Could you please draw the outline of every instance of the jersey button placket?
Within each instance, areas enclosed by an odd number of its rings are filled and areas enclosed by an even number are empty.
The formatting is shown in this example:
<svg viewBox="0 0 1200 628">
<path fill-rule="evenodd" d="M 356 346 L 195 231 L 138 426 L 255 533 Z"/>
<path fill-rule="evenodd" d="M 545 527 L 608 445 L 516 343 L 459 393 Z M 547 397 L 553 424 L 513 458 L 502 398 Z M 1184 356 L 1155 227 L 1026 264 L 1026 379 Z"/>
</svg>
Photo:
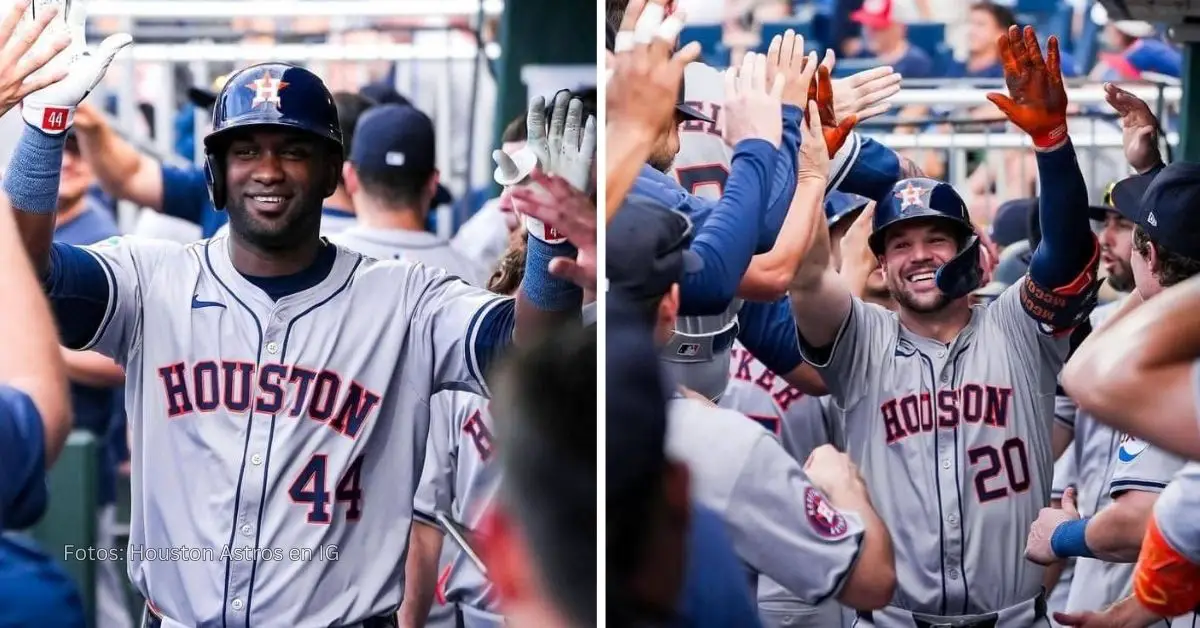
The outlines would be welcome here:
<svg viewBox="0 0 1200 628">
<path fill-rule="evenodd" d="M 934 373 L 939 373 L 942 386 L 934 385 L 935 390 L 933 406 L 935 429 L 938 435 L 937 455 L 938 459 L 942 522 L 942 530 L 944 554 L 942 559 L 947 590 L 947 612 L 962 604 L 965 594 L 960 572 L 962 548 L 962 532 L 958 517 L 960 506 L 959 484 L 962 480 L 956 465 L 958 455 L 954 430 L 940 428 L 937 419 L 937 394 L 950 383 L 949 364 L 945 361 L 947 351 L 940 349 L 935 352 L 936 359 L 933 363 Z"/>
</svg>

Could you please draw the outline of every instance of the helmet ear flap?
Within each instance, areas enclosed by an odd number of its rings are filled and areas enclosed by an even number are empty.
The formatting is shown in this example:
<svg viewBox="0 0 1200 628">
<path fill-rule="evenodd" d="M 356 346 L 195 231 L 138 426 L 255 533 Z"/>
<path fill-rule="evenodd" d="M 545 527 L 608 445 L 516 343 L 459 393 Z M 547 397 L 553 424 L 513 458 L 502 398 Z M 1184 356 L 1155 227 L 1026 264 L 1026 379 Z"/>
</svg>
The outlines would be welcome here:
<svg viewBox="0 0 1200 628">
<path fill-rule="evenodd" d="M 935 283 L 939 290 L 952 300 L 960 298 L 979 288 L 982 277 L 982 271 L 980 267 L 980 259 L 982 243 L 978 235 L 971 235 L 958 254 L 937 270 L 935 274 Z"/>
<path fill-rule="evenodd" d="M 219 211 L 224 210 L 226 201 L 225 176 L 223 161 L 211 152 L 207 152 L 204 170 L 210 193 L 210 199 L 214 208 Z"/>
</svg>

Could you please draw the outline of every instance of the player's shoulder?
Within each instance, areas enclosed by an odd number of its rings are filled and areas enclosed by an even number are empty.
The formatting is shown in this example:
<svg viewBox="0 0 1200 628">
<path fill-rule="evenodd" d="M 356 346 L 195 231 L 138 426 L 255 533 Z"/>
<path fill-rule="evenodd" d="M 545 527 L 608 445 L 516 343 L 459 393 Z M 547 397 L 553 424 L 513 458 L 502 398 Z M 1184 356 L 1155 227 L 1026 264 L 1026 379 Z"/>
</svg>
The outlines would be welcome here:
<svg viewBox="0 0 1200 628">
<path fill-rule="evenodd" d="M 431 409 L 445 413 L 469 415 L 477 411 L 486 412 L 489 402 L 488 398 L 470 391 L 449 389 L 444 389 L 433 394 L 430 399 Z"/>
</svg>

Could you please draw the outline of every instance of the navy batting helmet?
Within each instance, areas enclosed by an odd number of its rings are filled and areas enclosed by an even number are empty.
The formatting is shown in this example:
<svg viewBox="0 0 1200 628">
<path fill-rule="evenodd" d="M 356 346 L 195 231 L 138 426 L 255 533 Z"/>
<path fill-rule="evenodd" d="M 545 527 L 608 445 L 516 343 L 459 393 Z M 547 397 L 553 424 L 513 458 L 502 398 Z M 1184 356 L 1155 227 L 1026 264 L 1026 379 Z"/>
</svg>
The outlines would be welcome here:
<svg viewBox="0 0 1200 628">
<path fill-rule="evenodd" d="M 213 109 L 212 130 L 204 139 L 206 155 L 206 170 L 214 207 L 223 210 L 226 201 L 224 155 L 229 136 L 239 130 L 260 127 L 273 127 L 303 131 L 328 142 L 340 163 L 343 155 L 342 135 L 336 106 L 332 95 L 320 78 L 305 68 L 289 64 L 272 62 L 253 65 L 231 74 L 219 94 Z M 336 175 L 327 185 L 324 196 L 332 195 L 338 183 Z"/>
<path fill-rule="evenodd" d="M 832 228 L 838 222 L 865 208 L 871 199 L 854 194 L 835 191 L 831 191 L 825 196 L 824 207 L 828 227 Z"/>
<path fill-rule="evenodd" d="M 979 287 L 982 276 L 979 261 L 981 243 L 971 222 L 967 207 L 960 195 L 949 184 L 928 178 L 910 178 L 896 182 L 887 198 L 877 204 L 873 224 L 873 230 L 868 239 L 869 246 L 876 255 L 883 255 L 887 228 L 916 219 L 936 219 L 945 222 L 955 230 L 959 241 L 959 253 L 936 271 L 935 282 L 939 289 L 951 299 L 965 296 Z"/>
</svg>

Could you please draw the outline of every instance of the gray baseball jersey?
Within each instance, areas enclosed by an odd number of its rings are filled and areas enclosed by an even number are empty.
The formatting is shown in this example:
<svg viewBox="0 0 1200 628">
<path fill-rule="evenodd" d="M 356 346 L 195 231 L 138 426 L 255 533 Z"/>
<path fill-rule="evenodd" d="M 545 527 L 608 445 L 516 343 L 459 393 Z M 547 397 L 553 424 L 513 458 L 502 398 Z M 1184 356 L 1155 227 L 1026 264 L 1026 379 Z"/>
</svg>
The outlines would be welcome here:
<svg viewBox="0 0 1200 628">
<path fill-rule="evenodd" d="M 759 423 L 779 438 L 786 451 L 803 465 L 812 450 L 821 445 L 837 443 L 836 427 L 827 421 L 822 411 L 821 398 L 803 394 L 784 379 L 771 371 L 736 340 L 731 350 L 729 369 L 730 381 L 718 405 L 743 414 Z"/>
<path fill-rule="evenodd" d="M 802 394 L 755 358 L 740 342 L 735 342 L 731 351 L 730 380 L 719 404 L 753 419 L 778 437 L 785 450 L 802 465 L 815 447 L 834 441 L 822 410 L 820 398 Z M 765 628 L 780 627 L 799 628 L 803 626 L 818 628 L 829 626 L 840 620 L 841 609 L 835 600 L 828 600 L 815 608 L 805 604 L 768 576 L 759 575 L 757 593 L 760 615 Z"/>
<path fill-rule="evenodd" d="M 461 389 L 486 395 L 482 366 L 498 318 L 511 308 L 511 300 L 471 287 L 443 272 L 418 264 L 379 262 L 342 248 L 333 249 L 332 269 L 318 285 L 275 300 L 232 267 L 226 237 L 186 245 L 120 238 L 85 249 L 100 262 L 112 294 L 104 321 L 87 347 L 115 359 L 127 373 L 126 400 L 131 430 L 133 490 L 128 573 L 138 591 L 167 617 L 169 626 L 344 625 L 396 609 L 403 596 L 403 567 L 415 493 L 427 442 L 430 397 L 440 389 Z"/>
<path fill-rule="evenodd" d="M 1073 449 L 1067 448 L 1055 463 L 1051 492 L 1052 499 L 1060 499 L 1067 488 L 1077 483 L 1076 475 L 1075 456 Z M 1071 558 L 1067 560 L 1059 579 L 1047 599 L 1047 607 L 1050 612 L 1064 612 L 1066 608 L 1074 573 L 1075 559 Z"/>
<path fill-rule="evenodd" d="M 807 359 L 818 368 L 845 417 L 847 448 L 866 478 L 874 504 L 891 531 L 895 548 L 898 588 L 891 607 L 873 614 L 875 625 L 911 624 L 911 613 L 940 617 L 982 614 L 1029 605 L 1029 610 L 1002 612 L 1000 622 L 1033 620 L 1031 601 L 1041 592 L 1043 569 L 1024 559 L 1023 550 L 1030 524 L 1049 501 L 1053 463 L 1050 434 L 1057 374 L 1068 350 L 1068 337 L 1045 335 L 1020 305 L 1021 279 L 988 305 L 974 307 L 968 324 L 949 345 L 913 334 L 901 325 L 895 313 L 853 297 L 850 311 L 827 354 L 800 341 Z"/>
<path fill-rule="evenodd" d="M 488 399 L 476 394 L 458 391 L 442 391 L 431 398 L 429 438 L 424 465 L 414 502 L 414 516 L 437 527 L 436 513 L 445 512 L 471 529 L 477 529 L 484 513 L 493 500 L 499 484 L 499 472 L 489 466 L 494 452 L 493 422 L 488 409 Z M 486 610 L 494 609 L 494 597 L 487 579 L 462 551 L 454 551 L 454 561 L 440 571 L 439 586 L 446 600 Z M 448 538 L 445 543 L 454 545 Z"/>
<path fill-rule="evenodd" d="M 486 287 L 488 277 L 482 267 L 466 257 L 446 240 L 426 231 L 372 228 L 360 224 L 349 227 L 340 233 L 330 237 L 330 241 L 373 258 L 382 260 L 395 259 L 421 263 L 434 268 L 443 269 L 474 286 Z"/>
<path fill-rule="evenodd" d="M 837 596 L 855 563 L 861 544 L 864 524 L 856 513 L 835 509 L 823 494 L 809 483 L 799 464 L 783 448 L 773 435 L 742 414 L 691 399 L 675 398 L 668 405 L 667 453 L 673 458 L 689 465 L 694 500 L 718 512 L 728 525 L 735 550 L 751 571 L 768 575 L 800 599 L 812 606 Z"/>
<path fill-rule="evenodd" d="M 726 143 L 721 133 L 721 117 L 725 95 L 724 75 L 721 71 L 701 63 L 691 63 L 685 69 L 684 101 L 713 119 L 714 123 L 690 121 L 680 126 L 680 150 L 675 159 L 671 174 L 675 176 L 685 190 L 698 196 L 714 199 L 721 197 L 729 172 L 733 151 Z"/>
</svg>

